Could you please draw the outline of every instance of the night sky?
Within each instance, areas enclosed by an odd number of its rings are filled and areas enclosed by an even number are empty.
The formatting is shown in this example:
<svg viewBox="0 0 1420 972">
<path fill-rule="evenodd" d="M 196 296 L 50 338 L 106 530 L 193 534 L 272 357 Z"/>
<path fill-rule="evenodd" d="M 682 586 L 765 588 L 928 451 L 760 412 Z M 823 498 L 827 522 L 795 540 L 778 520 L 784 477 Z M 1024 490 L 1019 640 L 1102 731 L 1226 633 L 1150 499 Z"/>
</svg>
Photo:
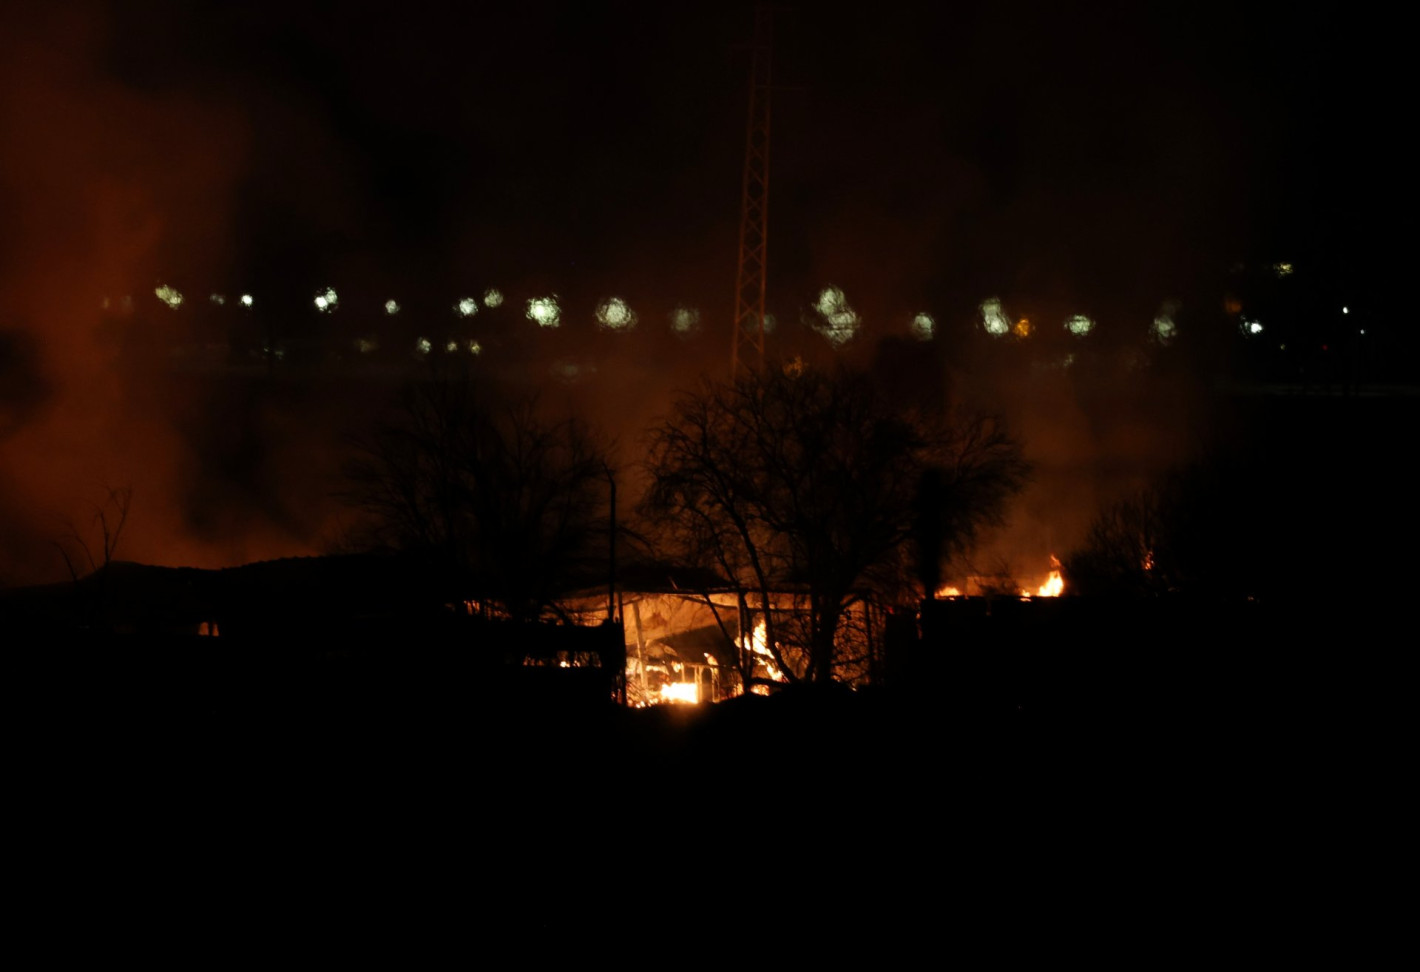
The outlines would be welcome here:
<svg viewBox="0 0 1420 972">
<path fill-rule="evenodd" d="M 132 557 L 207 564 L 314 549 L 324 524 L 301 523 L 298 511 L 329 484 L 292 492 L 272 468 L 331 467 L 336 448 L 278 428 L 272 403 L 243 405 L 135 380 L 98 308 L 102 298 L 134 294 L 155 333 L 176 342 L 192 321 L 150 308 L 154 286 L 169 282 L 193 298 L 250 291 L 290 335 L 312 326 L 311 295 L 333 285 L 351 321 L 395 296 L 415 315 L 444 313 L 457 297 L 499 286 L 514 306 L 544 291 L 561 294 L 568 333 L 592 333 L 595 302 L 619 294 L 639 310 L 643 332 L 660 331 L 677 303 L 702 309 L 703 335 L 671 365 L 662 351 L 626 349 L 682 376 L 727 368 L 752 9 L 748 4 L 474 4 L 429 14 L 411 4 L 259 3 L 8 4 L 0 18 L 0 499 L 7 525 L 0 580 L 34 576 L 56 521 L 86 507 L 99 483 L 133 482 L 139 526 Z M 1383 133 L 1392 113 L 1394 25 L 1344 7 L 1028 3 L 799 5 L 776 22 L 769 308 L 783 321 L 802 320 L 821 286 L 841 286 L 865 322 L 858 349 L 905 330 L 918 310 L 968 327 L 980 299 L 993 295 L 1042 320 L 1087 312 L 1101 328 L 1144 328 L 1166 298 L 1181 302 L 1180 328 L 1215 320 L 1236 268 L 1290 261 L 1316 298 L 1375 310 L 1397 154 Z M 215 457 L 173 413 L 195 414 L 245 443 Z M 639 419 L 661 401 L 660 390 L 625 408 Z"/>
</svg>

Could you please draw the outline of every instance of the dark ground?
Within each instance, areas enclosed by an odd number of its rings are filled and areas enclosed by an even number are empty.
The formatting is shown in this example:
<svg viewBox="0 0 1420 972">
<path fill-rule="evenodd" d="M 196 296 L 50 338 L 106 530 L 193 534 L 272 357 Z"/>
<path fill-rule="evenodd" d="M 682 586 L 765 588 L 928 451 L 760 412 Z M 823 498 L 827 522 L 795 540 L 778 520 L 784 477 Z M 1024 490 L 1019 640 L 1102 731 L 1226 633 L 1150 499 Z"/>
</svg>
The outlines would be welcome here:
<svg viewBox="0 0 1420 972">
<path fill-rule="evenodd" d="M 1369 941 L 1354 922 L 1381 922 L 1378 883 L 1393 865 L 1410 749 L 1388 636 L 1332 613 L 1176 611 L 1170 630 L 1138 631 L 1129 611 L 1110 624 L 1078 606 L 1041 623 L 1004 620 L 918 660 L 893 690 L 801 690 L 707 707 L 622 710 L 578 695 L 516 704 L 452 654 L 248 652 L 210 639 L 12 645 L 12 843 L 29 915 L 101 926 L 123 915 L 121 936 L 173 946 L 190 932 L 243 949 L 289 929 L 336 950 L 393 936 L 403 956 L 451 935 L 466 955 L 495 942 L 530 957 L 567 946 L 607 955 L 654 954 L 653 942 L 710 955 L 752 944 L 886 955 L 898 948 L 1005 954 L 1212 955 L 1227 942 L 1252 954 L 1335 948 L 1348 955 Z"/>
</svg>

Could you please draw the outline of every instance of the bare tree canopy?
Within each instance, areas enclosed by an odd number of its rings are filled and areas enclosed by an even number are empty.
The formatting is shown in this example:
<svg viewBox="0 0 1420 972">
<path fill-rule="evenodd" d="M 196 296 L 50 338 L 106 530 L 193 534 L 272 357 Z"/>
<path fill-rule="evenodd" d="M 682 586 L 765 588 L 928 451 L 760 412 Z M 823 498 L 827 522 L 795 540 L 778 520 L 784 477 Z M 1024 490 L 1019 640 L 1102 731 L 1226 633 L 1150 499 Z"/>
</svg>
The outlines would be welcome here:
<svg viewBox="0 0 1420 972">
<path fill-rule="evenodd" d="M 1243 459 L 1222 454 L 1208 454 L 1186 465 L 1170 470 L 1133 494 L 1100 508 L 1083 543 L 1063 560 L 1064 573 L 1073 593 L 1134 597 L 1173 594 L 1233 597 L 1252 596 L 1275 584 L 1265 566 L 1284 556 L 1276 535 L 1296 532 L 1285 518 L 1279 523 L 1256 498 L 1269 492 Z"/>
<path fill-rule="evenodd" d="M 468 380 L 441 379 L 417 383 L 406 390 L 397 418 L 360 443 L 361 454 L 347 469 L 351 500 L 367 514 L 361 546 L 429 554 L 451 582 L 450 596 L 475 598 L 512 617 L 528 621 L 553 610 L 575 576 L 593 560 L 605 562 L 611 471 L 606 456 L 586 426 L 572 418 L 551 419 L 542 414 L 535 401 L 496 406 L 482 400 Z"/>
<path fill-rule="evenodd" d="M 797 367 L 743 376 L 731 384 L 707 382 L 678 401 L 669 416 L 651 432 L 647 463 L 652 484 L 641 506 L 663 543 L 694 563 L 715 567 L 753 598 L 770 630 L 765 640 L 777 667 L 791 680 L 827 681 L 835 676 L 836 637 L 847 610 L 868 595 L 896 601 L 916 591 L 912 541 L 926 508 L 935 510 L 936 549 L 946 554 L 968 548 L 982 526 L 999 521 L 1008 499 L 1023 485 L 1027 470 L 1017 443 L 993 420 L 978 415 L 943 421 L 889 407 L 865 375 L 844 370 L 827 371 Z M 786 613 L 774 595 L 790 595 L 799 609 Z"/>
</svg>

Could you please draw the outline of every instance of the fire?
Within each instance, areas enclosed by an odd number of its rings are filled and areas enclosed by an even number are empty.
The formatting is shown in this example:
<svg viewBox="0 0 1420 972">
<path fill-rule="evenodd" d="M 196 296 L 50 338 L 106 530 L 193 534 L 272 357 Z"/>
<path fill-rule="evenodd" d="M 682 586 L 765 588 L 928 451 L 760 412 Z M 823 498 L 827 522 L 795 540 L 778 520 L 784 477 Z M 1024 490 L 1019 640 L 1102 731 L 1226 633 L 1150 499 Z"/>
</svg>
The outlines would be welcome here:
<svg viewBox="0 0 1420 972">
<path fill-rule="evenodd" d="M 944 585 L 935 591 L 935 595 L 937 599 L 961 597 L 962 593 L 961 589 L 955 586 L 949 585 Z"/>
<path fill-rule="evenodd" d="M 661 701 L 668 703 L 695 704 L 699 702 L 699 686 L 693 682 L 666 683 L 661 689 Z"/>
<path fill-rule="evenodd" d="M 1046 581 L 1033 593 L 1028 590 L 1022 589 L 1021 593 L 1023 597 L 1060 597 L 1064 590 L 1064 584 L 1061 572 L 1061 564 L 1057 557 L 1051 555 L 1052 568 L 1047 577 Z"/>
<path fill-rule="evenodd" d="M 750 651 L 757 656 L 757 660 L 763 665 L 770 679 L 777 681 L 785 681 L 784 675 L 775 663 L 767 643 L 767 627 L 765 621 L 761 618 L 756 624 L 752 635 L 745 646 Z"/>
</svg>

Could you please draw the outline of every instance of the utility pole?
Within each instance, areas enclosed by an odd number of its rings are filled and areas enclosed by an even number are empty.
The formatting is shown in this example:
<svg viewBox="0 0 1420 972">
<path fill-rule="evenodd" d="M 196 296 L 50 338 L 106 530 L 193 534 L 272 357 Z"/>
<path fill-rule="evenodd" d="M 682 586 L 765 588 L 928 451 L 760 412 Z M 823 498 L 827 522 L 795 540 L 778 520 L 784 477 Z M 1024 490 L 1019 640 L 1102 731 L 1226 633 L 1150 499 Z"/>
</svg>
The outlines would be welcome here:
<svg viewBox="0 0 1420 972">
<path fill-rule="evenodd" d="M 759 4 L 755 9 L 755 24 L 751 52 L 751 64 L 736 285 L 732 351 L 732 377 L 738 378 L 742 371 L 758 371 L 763 367 L 765 356 L 764 326 L 767 254 L 771 71 L 771 8 Z"/>
</svg>

